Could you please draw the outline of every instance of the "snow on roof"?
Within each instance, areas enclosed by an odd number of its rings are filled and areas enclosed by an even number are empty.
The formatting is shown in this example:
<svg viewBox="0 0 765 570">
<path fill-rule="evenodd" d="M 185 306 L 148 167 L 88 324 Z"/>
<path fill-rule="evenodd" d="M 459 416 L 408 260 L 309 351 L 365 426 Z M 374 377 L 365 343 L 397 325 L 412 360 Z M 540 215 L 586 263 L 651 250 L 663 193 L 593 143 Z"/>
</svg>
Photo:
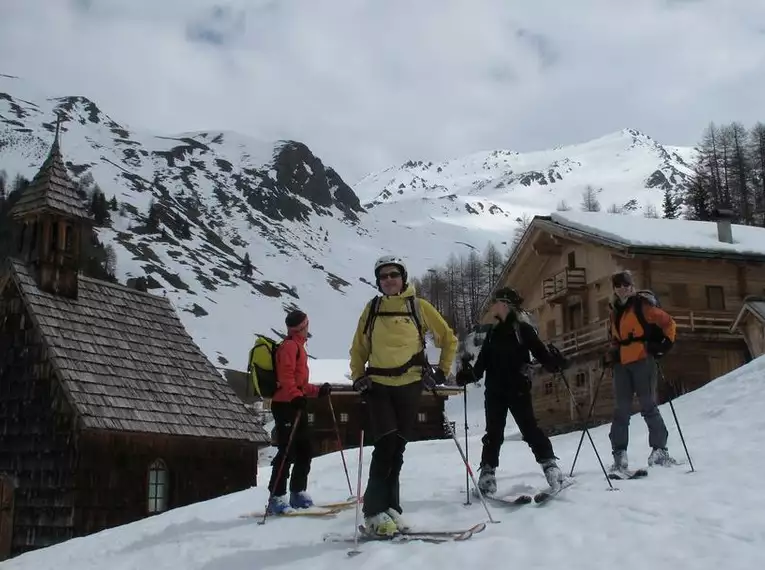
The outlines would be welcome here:
<svg viewBox="0 0 765 570">
<path fill-rule="evenodd" d="M 705 251 L 765 256 L 765 228 L 760 227 L 732 224 L 733 244 L 722 242 L 718 239 L 717 222 L 706 222 L 681 219 L 647 218 L 637 215 L 625 215 L 596 212 L 581 212 L 567 211 L 551 213 L 551 222 L 573 229 L 591 234 L 629 246 Z"/>
</svg>

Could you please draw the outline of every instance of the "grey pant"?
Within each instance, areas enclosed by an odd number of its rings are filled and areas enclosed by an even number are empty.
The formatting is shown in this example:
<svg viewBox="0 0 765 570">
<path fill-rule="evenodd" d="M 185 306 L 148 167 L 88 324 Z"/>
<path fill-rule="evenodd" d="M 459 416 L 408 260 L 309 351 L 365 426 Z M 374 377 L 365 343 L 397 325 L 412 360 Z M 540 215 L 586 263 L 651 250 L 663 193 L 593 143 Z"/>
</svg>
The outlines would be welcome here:
<svg viewBox="0 0 765 570">
<path fill-rule="evenodd" d="M 637 394 L 642 414 L 649 432 L 649 445 L 653 448 L 666 448 L 668 433 L 664 422 L 656 403 L 657 366 L 653 357 L 649 356 L 645 359 L 624 365 L 618 364 L 614 366 L 613 382 L 614 386 L 615 405 L 610 434 L 611 445 L 613 450 L 626 450 L 628 446 L 629 434 L 629 427 L 633 394 Z"/>
</svg>

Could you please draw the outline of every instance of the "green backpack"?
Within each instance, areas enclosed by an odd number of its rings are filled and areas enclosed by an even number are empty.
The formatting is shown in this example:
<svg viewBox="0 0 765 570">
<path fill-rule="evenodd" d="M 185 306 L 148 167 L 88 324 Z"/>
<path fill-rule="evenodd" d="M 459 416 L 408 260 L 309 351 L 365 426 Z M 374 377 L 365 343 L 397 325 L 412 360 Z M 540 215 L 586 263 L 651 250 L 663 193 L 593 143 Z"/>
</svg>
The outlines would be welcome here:
<svg viewBox="0 0 765 570">
<path fill-rule="evenodd" d="M 279 385 L 276 370 L 276 351 L 281 344 L 268 337 L 262 335 L 258 335 L 254 345 L 249 352 L 248 369 L 249 376 L 256 393 L 263 398 L 272 398 L 276 391 Z"/>
</svg>

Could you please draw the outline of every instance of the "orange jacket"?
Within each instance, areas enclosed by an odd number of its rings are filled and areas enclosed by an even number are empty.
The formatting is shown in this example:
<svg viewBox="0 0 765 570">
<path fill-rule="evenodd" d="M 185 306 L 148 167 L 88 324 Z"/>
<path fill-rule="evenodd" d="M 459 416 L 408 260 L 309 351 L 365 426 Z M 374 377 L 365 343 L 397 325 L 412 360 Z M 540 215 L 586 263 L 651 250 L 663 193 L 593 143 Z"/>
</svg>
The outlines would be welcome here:
<svg viewBox="0 0 765 570">
<path fill-rule="evenodd" d="M 308 357 L 304 346 L 305 338 L 298 335 L 288 335 L 276 352 L 276 358 L 275 367 L 279 385 L 272 399 L 273 402 L 289 402 L 298 396 L 313 397 L 318 397 L 319 387 L 309 383 Z"/>
<path fill-rule="evenodd" d="M 610 322 L 611 322 L 610 334 L 613 347 L 619 349 L 619 363 L 626 364 L 644 359 L 648 356 L 644 343 L 639 341 L 624 345 L 619 345 L 618 340 L 627 340 L 631 334 L 635 338 L 644 337 L 644 332 L 635 312 L 634 303 L 642 302 L 643 314 L 646 322 L 658 325 L 669 339 L 674 343 L 676 338 L 676 324 L 673 318 L 665 311 L 634 295 L 628 302 L 626 306 L 620 309 L 611 308 Z M 616 315 L 620 315 L 618 323 L 615 321 Z"/>
</svg>

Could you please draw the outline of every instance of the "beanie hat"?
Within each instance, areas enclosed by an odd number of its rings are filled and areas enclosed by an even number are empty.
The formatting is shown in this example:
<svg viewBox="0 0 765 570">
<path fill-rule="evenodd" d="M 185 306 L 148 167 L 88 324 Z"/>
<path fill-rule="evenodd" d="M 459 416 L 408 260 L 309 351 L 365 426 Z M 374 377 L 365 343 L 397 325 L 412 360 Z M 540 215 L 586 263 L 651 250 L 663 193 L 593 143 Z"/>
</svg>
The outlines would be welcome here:
<svg viewBox="0 0 765 570">
<path fill-rule="evenodd" d="M 503 287 L 496 291 L 493 297 L 494 302 L 498 301 L 502 301 L 514 307 L 520 307 L 523 302 L 523 298 L 519 295 L 517 291 L 509 287 Z"/>
<path fill-rule="evenodd" d="M 298 328 L 307 318 L 307 314 L 299 310 L 293 310 L 286 316 L 285 323 L 288 328 Z"/>
</svg>

